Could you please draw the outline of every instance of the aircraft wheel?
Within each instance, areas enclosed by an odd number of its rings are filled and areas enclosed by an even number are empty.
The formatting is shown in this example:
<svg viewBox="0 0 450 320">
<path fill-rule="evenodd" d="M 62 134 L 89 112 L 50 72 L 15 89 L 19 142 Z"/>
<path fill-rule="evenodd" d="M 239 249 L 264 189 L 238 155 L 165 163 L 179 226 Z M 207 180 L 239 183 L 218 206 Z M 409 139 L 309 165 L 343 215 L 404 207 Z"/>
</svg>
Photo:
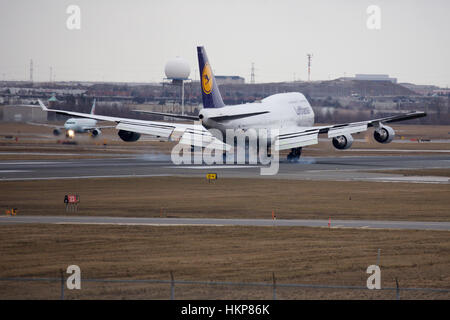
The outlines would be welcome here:
<svg viewBox="0 0 450 320">
<path fill-rule="evenodd" d="M 300 147 L 298 148 L 292 148 L 290 153 L 288 154 L 287 159 L 290 162 L 298 162 L 301 155 L 302 148 Z"/>
</svg>

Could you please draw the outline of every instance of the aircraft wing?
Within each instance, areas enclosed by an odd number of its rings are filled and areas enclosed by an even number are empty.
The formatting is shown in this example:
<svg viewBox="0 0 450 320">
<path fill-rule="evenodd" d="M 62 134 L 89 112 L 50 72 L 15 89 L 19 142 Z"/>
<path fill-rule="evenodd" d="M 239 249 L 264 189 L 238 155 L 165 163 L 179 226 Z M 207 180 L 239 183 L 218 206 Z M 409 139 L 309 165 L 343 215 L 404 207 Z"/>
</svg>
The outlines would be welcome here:
<svg viewBox="0 0 450 320">
<path fill-rule="evenodd" d="M 167 113 L 159 112 L 144 110 L 132 110 L 136 112 L 149 114 L 163 116 L 176 118 L 188 120 L 198 120 L 199 118 L 198 116 L 194 116 L 177 114 Z"/>
<path fill-rule="evenodd" d="M 196 123 L 192 124 L 182 124 L 165 122 L 141 120 L 135 119 L 115 117 L 61 110 L 53 109 L 49 109 L 38 99 L 39 104 L 44 111 L 60 114 L 103 121 L 115 122 L 117 124 L 114 127 L 118 130 L 123 130 L 160 137 L 172 141 L 177 141 L 181 144 L 203 147 L 210 147 L 225 150 L 229 150 L 231 147 L 216 138 L 205 128 L 200 124 Z"/>
<path fill-rule="evenodd" d="M 263 114 L 269 113 L 269 111 L 260 111 L 262 112 L 240 113 L 241 114 L 228 115 L 212 116 L 208 118 L 217 122 L 218 122 L 245 118 Z M 182 115 L 178 114 L 166 113 L 152 111 L 142 110 L 132 110 L 136 112 L 137 112 L 150 114 L 163 116 L 183 119 L 194 120 L 199 120 L 199 116 Z"/>
<path fill-rule="evenodd" d="M 358 122 L 339 124 L 326 126 L 304 127 L 295 127 L 281 128 L 278 136 L 275 142 L 275 150 L 282 150 L 311 145 L 318 143 L 318 135 L 327 133 L 329 138 L 340 136 L 346 134 L 351 134 L 365 131 L 370 127 L 377 127 L 385 123 L 389 123 L 413 119 L 426 116 L 426 112 L 413 112 L 409 113 L 403 114 L 388 117 L 364 121 Z"/>
</svg>

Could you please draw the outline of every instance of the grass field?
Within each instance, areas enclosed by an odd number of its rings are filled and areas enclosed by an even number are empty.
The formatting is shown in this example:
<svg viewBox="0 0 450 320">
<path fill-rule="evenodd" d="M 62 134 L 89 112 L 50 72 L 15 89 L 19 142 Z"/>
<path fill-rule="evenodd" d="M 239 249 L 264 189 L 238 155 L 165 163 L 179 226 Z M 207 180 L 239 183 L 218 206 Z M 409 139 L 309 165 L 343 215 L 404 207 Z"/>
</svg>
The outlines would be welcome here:
<svg viewBox="0 0 450 320">
<path fill-rule="evenodd" d="M 273 209 L 279 219 L 352 219 L 438 221 L 450 221 L 450 184 L 422 184 L 367 182 L 301 181 L 297 180 L 224 178 L 210 184 L 203 178 L 165 177 L 145 178 L 76 179 L 70 180 L 18 181 L 0 181 L 0 209 L 18 207 L 20 215 L 65 215 L 64 195 L 68 193 L 78 193 L 81 200 L 78 214 L 86 215 L 143 217 L 159 217 L 162 209 L 168 217 L 198 218 L 202 217 L 227 218 L 270 218 Z"/>
<path fill-rule="evenodd" d="M 312 228 L 269 227 L 178 227 L 59 225 L 1 225 L 0 264 L 0 277 L 59 277 L 59 270 L 73 264 L 80 266 L 83 278 L 110 279 L 170 279 L 169 272 L 173 271 L 174 277 L 179 280 L 257 282 L 271 283 L 273 271 L 279 283 L 294 283 L 365 286 L 368 275 L 365 271 L 369 265 L 376 264 L 378 248 L 381 250 L 382 287 L 395 287 L 395 278 L 398 278 L 401 287 L 450 288 L 450 238 L 447 231 L 395 231 Z M 82 291 L 66 291 L 67 299 L 168 299 L 170 295 L 169 285 L 137 284 L 103 284 L 82 282 Z M 226 287 L 180 285 L 176 289 L 176 299 L 272 299 L 272 288 Z M 395 291 L 372 292 L 355 290 L 307 289 L 278 289 L 278 299 L 351 299 L 364 298 L 395 299 Z M 59 299 L 59 283 L 0 282 L 0 299 Z M 449 293 L 402 292 L 402 298 L 450 298 Z"/>
</svg>

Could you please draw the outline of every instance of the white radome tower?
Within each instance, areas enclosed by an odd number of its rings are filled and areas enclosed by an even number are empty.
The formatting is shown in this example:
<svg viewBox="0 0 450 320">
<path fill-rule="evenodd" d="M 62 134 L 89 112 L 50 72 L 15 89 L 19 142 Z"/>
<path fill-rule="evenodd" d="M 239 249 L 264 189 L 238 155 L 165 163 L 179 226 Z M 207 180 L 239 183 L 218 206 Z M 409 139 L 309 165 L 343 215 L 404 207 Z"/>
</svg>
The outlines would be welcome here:
<svg viewBox="0 0 450 320">
<path fill-rule="evenodd" d="M 182 108 L 182 115 L 184 115 L 184 81 L 188 80 L 190 73 L 190 66 L 188 61 L 180 57 L 176 57 L 168 61 L 165 66 L 165 72 L 167 79 L 172 80 L 172 83 L 175 85 L 181 84 L 182 90 L 182 100 L 181 104 Z"/>
<path fill-rule="evenodd" d="M 184 81 L 182 80 L 187 80 L 190 74 L 190 66 L 188 62 L 188 61 L 180 57 L 176 57 L 176 58 L 170 60 L 166 63 L 165 68 L 165 73 L 167 78 L 175 81 L 179 80 Z"/>
</svg>

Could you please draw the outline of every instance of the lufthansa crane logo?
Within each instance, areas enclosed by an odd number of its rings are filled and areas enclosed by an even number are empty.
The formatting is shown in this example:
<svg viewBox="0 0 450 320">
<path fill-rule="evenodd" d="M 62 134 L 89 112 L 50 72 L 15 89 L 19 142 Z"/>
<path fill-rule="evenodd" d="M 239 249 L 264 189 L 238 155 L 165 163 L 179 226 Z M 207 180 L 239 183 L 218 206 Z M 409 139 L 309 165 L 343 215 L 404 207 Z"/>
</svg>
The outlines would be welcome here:
<svg viewBox="0 0 450 320">
<path fill-rule="evenodd" d="M 211 68 L 209 64 L 210 63 L 206 63 L 203 69 L 202 74 L 202 88 L 204 93 L 206 94 L 210 94 L 212 90 L 213 81 L 212 76 Z"/>
</svg>

